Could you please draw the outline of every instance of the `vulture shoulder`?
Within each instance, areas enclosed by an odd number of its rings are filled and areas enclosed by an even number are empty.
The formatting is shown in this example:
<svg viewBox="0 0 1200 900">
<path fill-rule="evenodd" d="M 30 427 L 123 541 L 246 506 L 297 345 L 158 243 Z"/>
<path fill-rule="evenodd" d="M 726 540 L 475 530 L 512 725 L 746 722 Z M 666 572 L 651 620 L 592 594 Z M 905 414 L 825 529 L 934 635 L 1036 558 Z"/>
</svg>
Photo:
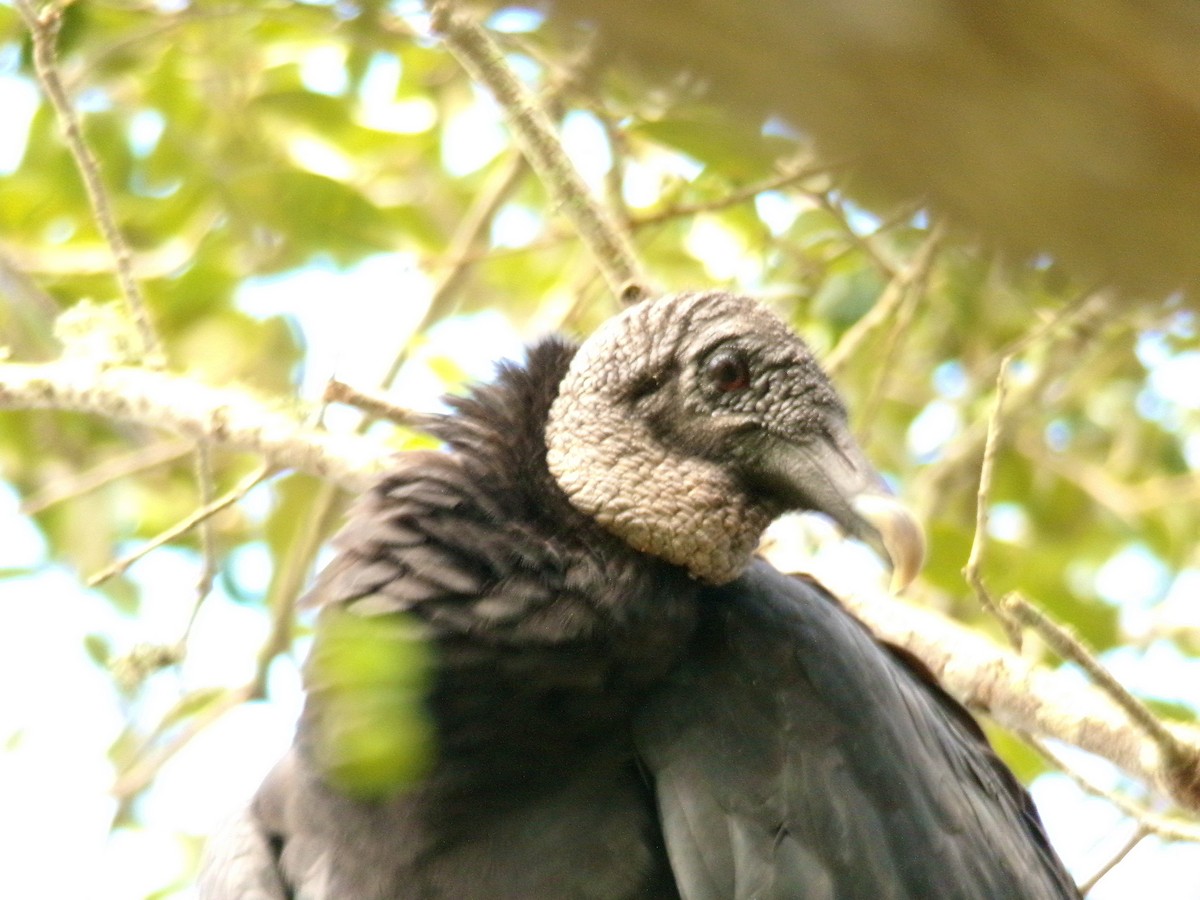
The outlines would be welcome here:
<svg viewBox="0 0 1200 900">
<path fill-rule="evenodd" d="M 199 893 L 206 900 L 310 898 L 314 900 L 450 900 L 536 900 L 562 897 L 613 900 L 677 900 L 658 829 L 652 793 L 635 759 L 628 728 L 629 709 L 677 660 L 694 625 L 694 582 L 678 567 L 632 554 L 622 542 L 569 504 L 546 470 L 543 430 L 547 412 L 576 347 L 554 339 L 532 347 L 526 366 L 503 365 L 495 383 L 450 401 L 456 412 L 430 424 L 445 449 L 405 454 L 357 503 L 333 543 L 338 553 L 317 579 L 304 602 L 320 608 L 316 641 L 305 670 L 306 701 L 292 750 L 265 780 L 248 809 L 211 839 Z M 394 709 L 374 710 L 371 692 L 415 705 L 432 726 L 432 761 L 416 778 L 397 778 L 369 797 L 338 782 L 338 741 L 364 709 L 383 730 L 401 722 Z M 375 683 L 321 664 L 322 648 L 344 618 L 380 626 L 375 633 L 395 657 L 427 645 L 432 672 L 409 678 L 419 695 L 395 689 L 383 672 Z"/>
<path fill-rule="evenodd" d="M 888 652 L 817 582 L 782 574 L 760 560 L 734 583 L 708 589 L 700 596 L 701 622 L 691 654 L 636 715 L 637 745 L 653 778 L 671 864 L 684 900 L 851 900 L 951 898 L 1062 898 L 1079 896 L 1048 841 L 1029 796 L 994 753 L 967 712 L 901 657 Z"/>
</svg>

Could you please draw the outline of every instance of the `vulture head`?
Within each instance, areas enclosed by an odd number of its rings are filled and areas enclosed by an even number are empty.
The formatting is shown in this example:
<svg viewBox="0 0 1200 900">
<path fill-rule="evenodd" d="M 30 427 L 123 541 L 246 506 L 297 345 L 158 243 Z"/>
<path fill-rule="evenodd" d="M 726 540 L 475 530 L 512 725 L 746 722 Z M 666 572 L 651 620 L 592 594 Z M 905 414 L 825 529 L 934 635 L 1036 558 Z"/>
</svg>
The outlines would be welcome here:
<svg viewBox="0 0 1200 900">
<path fill-rule="evenodd" d="M 907 583 L 918 571 L 924 551 L 920 528 L 904 508 L 893 500 L 849 432 L 845 408 L 806 344 L 779 318 L 754 300 L 721 292 L 681 294 L 642 301 L 607 322 L 583 344 L 562 381 L 546 427 L 547 460 L 550 471 L 572 504 L 636 549 L 684 567 L 696 578 L 716 585 L 734 579 L 745 568 L 767 524 L 786 510 L 811 510 L 827 514 L 851 535 L 869 543 L 891 561 L 896 582 Z"/>
</svg>

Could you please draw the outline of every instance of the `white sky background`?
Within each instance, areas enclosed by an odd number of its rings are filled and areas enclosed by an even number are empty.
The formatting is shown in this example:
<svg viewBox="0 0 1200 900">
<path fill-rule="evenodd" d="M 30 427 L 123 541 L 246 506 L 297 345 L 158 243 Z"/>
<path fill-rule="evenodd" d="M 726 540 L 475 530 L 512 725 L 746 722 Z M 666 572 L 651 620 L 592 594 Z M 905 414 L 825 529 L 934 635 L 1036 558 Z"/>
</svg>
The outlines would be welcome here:
<svg viewBox="0 0 1200 900">
<path fill-rule="evenodd" d="M 283 657 L 272 670 L 270 701 L 248 704 L 226 715 L 165 766 L 155 784 L 138 803 L 139 827 L 109 830 L 116 804 L 107 795 L 114 774 L 105 754 L 129 714 L 109 678 L 82 650 L 87 634 L 104 634 L 119 652 L 140 643 L 173 642 L 183 631 L 192 598 L 178 586 L 193 584 L 200 564 L 192 553 L 170 548 L 157 551 L 132 568 L 147 601 L 136 618 L 122 615 L 102 596 L 81 587 L 78 575 L 47 563 L 44 540 L 18 512 L 16 493 L 0 481 L 0 569 L 29 569 L 30 575 L 0 580 L 0 842 L 0 898 L 138 898 L 175 886 L 173 897 L 190 896 L 178 879 L 198 845 L 179 835 L 202 836 L 245 800 L 288 743 L 301 698 L 295 660 Z M 317 264 L 284 277 L 249 281 L 238 294 L 241 307 L 255 316 L 288 315 L 303 335 L 308 352 L 301 390 L 311 399 L 331 374 L 357 384 L 375 384 L 428 302 L 431 282 L 411 257 L 376 256 L 346 271 Z M 136 712 L 146 722 L 154 721 L 182 692 L 202 685 L 242 685 L 269 624 L 264 611 L 233 601 L 219 584 L 200 614 L 183 670 L 154 677 Z M 498 312 L 451 319 L 434 328 L 403 374 L 397 393 L 409 407 L 432 408 L 443 386 L 429 368 L 432 358 L 449 358 L 474 377 L 487 378 L 497 358 L 519 356 L 523 336 Z M 1147 549 L 1131 544 L 1096 575 L 1111 602 L 1123 601 L 1122 624 L 1134 634 L 1163 619 L 1200 626 L 1200 573 L 1188 571 L 1173 582 Z M 1134 830 L 1106 802 L 1085 796 L 1063 775 L 1046 775 L 1032 787 L 1052 839 L 1078 878 L 1088 877 Z M 1200 900 L 1200 846 L 1164 844 L 1150 837 L 1089 896 L 1097 900 L 1150 897 L 1160 900 Z M 1123 649 L 1105 657 L 1119 677 L 1139 692 L 1200 707 L 1200 666 L 1162 643 L 1143 650 Z M 0 52 L 0 178 L 20 161 L 37 94 Z M 444 161 L 456 173 L 483 166 L 504 144 L 493 107 L 483 99 L 454 122 Z M 1151 369 L 1149 401 L 1195 408 L 1200 355 L 1166 355 L 1149 339 L 1142 356 Z M 721 281 L 758 270 L 734 236 L 703 217 L 693 227 L 689 248 Z M 373 125 L 401 130 L 433 126 L 421 103 L 393 104 L 395 73 L 382 64 L 368 79 L 362 100 Z M 952 404 L 933 404 L 915 425 L 909 441 L 914 452 L 934 457 L 962 426 Z M 607 152 L 589 116 L 570 117 L 567 143 L 589 180 L 598 181 L 608 164 Z M 266 550 L 250 546 L 231 558 L 229 575 L 245 592 L 262 592 L 268 577 Z M 336 94 L 345 87 L 341 57 L 329 49 L 312 54 L 305 67 L 310 88 Z M 531 239 L 535 213 L 514 207 L 498 220 L 495 238 L 517 246 Z M 799 210 L 791 200 L 775 193 L 762 198 L 757 207 L 767 224 L 784 229 Z M 865 548 L 833 542 L 827 556 L 828 571 L 864 568 Z M 654 194 L 661 171 L 635 165 L 627 189 L 631 206 Z M 303 143 L 292 153 L 314 169 L 333 175 L 339 161 Z M 993 524 L 996 540 L 1020 538 L 1021 517 L 1000 512 Z M 1121 777 L 1109 766 L 1083 757 L 1079 763 L 1097 782 L 1116 787 Z M 249 516 L 265 516 L 270 494 L 260 487 L 242 503 Z M 946 399 L 954 399 L 953 372 L 944 373 Z M 1193 466 L 1200 464 L 1199 437 L 1191 442 Z M 663 159 L 678 174 L 688 163 Z"/>
</svg>

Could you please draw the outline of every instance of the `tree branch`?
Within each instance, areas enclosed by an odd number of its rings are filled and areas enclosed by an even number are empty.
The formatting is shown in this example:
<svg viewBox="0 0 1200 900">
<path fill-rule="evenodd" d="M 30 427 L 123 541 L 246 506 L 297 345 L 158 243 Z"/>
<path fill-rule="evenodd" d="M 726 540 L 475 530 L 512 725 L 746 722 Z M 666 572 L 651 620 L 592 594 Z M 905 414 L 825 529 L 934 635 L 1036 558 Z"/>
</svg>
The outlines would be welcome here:
<svg viewBox="0 0 1200 900">
<path fill-rule="evenodd" d="M 1076 678 L 1031 663 L 938 614 L 892 599 L 880 592 L 864 593 L 842 592 L 845 605 L 883 639 L 901 645 L 920 657 L 954 695 L 971 707 L 987 711 L 1006 727 L 1063 741 L 1100 756 L 1189 809 L 1200 810 L 1200 796 L 1180 780 L 1179 773 L 1156 744 L 1102 691 L 1079 684 Z M 130 368 L 103 369 L 61 362 L 48 364 L 0 364 L 0 409 L 56 409 L 83 412 L 210 441 L 212 446 L 257 453 L 275 467 L 297 469 L 353 490 L 362 490 L 383 465 L 389 448 L 366 437 L 328 434 L 303 427 L 295 417 L 279 411 L 241 391 L 204 385 L 185 378 Z M 1165 724 L 1176 746 L 1200 759 L 1200 729 Z M 804 567 L 780 544 L 771 552 L 777 565 L 792 572 Z"/>
<path fill-rule="evenodd" d="M 968 560 L 963 570 L 965 577 L 983 606 L 998 617 L 1018 651 L 1021 646 L 1020 626 L 1030 628 L 1061 659 L 1078 665 L 1155 747 L 1157 779 L 1171 797 L 1181 798 L 1188 808 L 1200 808 L 1200 747 L 1181 739 L 1140 700 L 1124 688 L 1069 628 L 1056 622 L 1039 608 L 1016 592 L 1010 592 L 996 604 L 983 579 L 983 562 L 988 538 L 987 533 L 995 462 L 1005 424 L 1005 403 L 1010 365 L 1014 357 L 1011 353 L 1002 360 L 995 382 L 996 396 L 988 425 L 976 503 L 976 526 Z M 1031 344 L 1027 341 L 1020 345 L 1025 348 Z"/>
<path fill-rule="evenodd" d="M 337 379 L 330 379 L 323 393 L 323 401 L 327 403 L 340 403 L 358 408 L 371 417 L 377 419 L 385 419 L 399 425 L 411 426 L 421 415 L 408 408 L 399 406 L 383 393 L 356 388 Z"/>
<path fill-rule="evenodd" d="M 1086 897 L 1104 877 L 1116 867 L 1146 837 L 1152 832 L 1144 825 L 1139 824 L 1125 844 L 1111 857 L 1089 878 L 1078 885 L 1079 893 Z"/>
<path fill-rule="evenodd" d="M 597 202 L 566 154 L 550 120 L 537 98 L 517 77 L 488 33 L 453 9 L 454 3 L 443 1 L 431 4 L 431 21 L 447 47 L 474 81 L 487 87 L 497 100 L 516 141 L 534 171 L 591 252 L 613 294 L 621 298 L 632 284 L 640 294 L 645 279 L 626 233 L 617 226 L 606 209 Z"/>
<path fill-rule="evenodd" d="M 246 685 L 238 688 L 226 690 L 190 719 L 180 731 L 161 745 L 156 742 L 159 735 L 155 735 L 143 746 L 130 764 L 118 775 L 110 789 L 112 796 L 123 801 L 130 800 L 149 786 L 164 766 L 196 737 L 228 711 L 252 698 L 252 685 Z"/>
<path fill-rule="evenodd" d="M 1052 765 L 1067 775 L 1085 792 L 1111 803 L 1127 816 L 1139 823 L 1147 831 L 1168 840 L 1195 842 L 1200 843 L 1200 825 L 1178 817 L 1166 815 L 1152 810 L 1122 794 L 1102 788 L 1083 775 L 1047 747 L 1043 742 L 1023 733 L 1023 738 Z"/>
<path fill-rule="evenodd" d="M 304 427 L 297 417 L 273 407 L 242 390 L 212 387 L 188 378 L 131 367 L 100 368 L 67 360 L 42 364 L 0 364 L 0 409 L 50 409 L 78 411 L 212 442 L 212 446 L 255 453 L 276 469 L 294 469 L 331 481 L 350 491 L 364 489 L 392 451 L 378 441 L 355 435 L 337 435 Z"/>
<path fill-rule="evenodd" d="M 763 552 L 781 571 L 810 572 L 826 584 L 837 586 L 838 598 L 882 640 L 904 647 L 923 661 L 952 695 L 972 709 L 985 711 L 1008 729 L 1059 740 L 1109 760 L 1125 772 L 1168 797 L 1183 808 L 1200 813 L 1200 792 L 1180 781 L 1178 770 L 1159 744 L 1147 736 L 1104 691 L 1079 682 L 1078 678 L 1031 662 L 946 617 L 889 596 L 881 590 L 845 589 L 836 571 L 821 571 L 811 558 L 796 550 L 801 541 L 790 539 L 786 520 L 774 527 Z M 1200 759 L 1200 728 L 1164 723 L 1178 746 L 1186 747 L 1194 759 Z"/>
<path fill-rule="evenodd" d="M 753 201 L 761 194 L 796 185 L 813 178 L 827 174 L 836 168 L 836 163 L 817 163 L 806 156 L 792 162 L 786 170 L 777 175 L 730 191 L 721 197 L 701 202 L 687 203 L 674 203 L 656 211 L 631 216 L 628 222 L 630 229 L 637 229 L 690 217 L 707 212 L 719 212 L 741 204 Z"/>
<path fill-rule="evenodd" d="M 892 277 L 880 297 L 867 314 L 853 325 L 823 361 L 823 365 L 833 377 L 837 374 L 876 330 L 896 315 L 908 294 L 915 286 L 922 285 L 929 276 L 938 249 L 942 241 L 942 231 L 935 226 L 905 268 Z"/>
<path fill-rule="evenodd" d="M 157 368 L 165 362 L 161 346 L 152 324 L 143 295 L 133 272 L 132 253 L 117 223 L 101 177 L 99 163 L 84 138 L 81 124 L 62 83 L 57 66 L 55 45 L 61 23 L 62 9 L 52 5 L 39 14 L 30 0 L 17 0 L 16 5 L 30 32 L 35 72 L 59 120 L 65 140 L 83 180 L 95 220 L 111 251 L 119 283 L 141 342 L 139 358 Z"/>
<path fill-rule="evenodd" d="M 120 558 L 87 579 L 87 586 L 94 587 L 113 577 L 123 574 L 131 565 L 152 551 L 181 536 L 196 526 L 202 528 L 212 516 L 236 503 L 252 488 L 269 476 L 273 470 L 267 465 L 262 465 L 220 498 L 210 499 L 183 519 L 145 543 L 129 554 Z M 203 571 L 198 583 L 197 608 L 211 588 L 215 564 L 212 560 L 210 540 L 202 534 Z"/>
<path fill-rule="evenodd" d="M 188 442 L 176 439 L 167 439 L 123 452 L 102 462 L 91 468 L 68 475 L 58 475 L 47 485 L 24 499 L 19 507 L 23 515 L 36 515 L 54 505 L 99 489 L 113 482 L 165 464 L 193 452 L 193 446 Z"/>
<path fill-rule="evenodd" d="M 1020 629 L 1008 614 L 1008 608 L 997 605 L 983 582 L 982 573 L 984 557 L 987 546 L 987 534 L 990 515 L 990 494 L 1003 424 L 1004 403 L 1008 387 L 1007 373 L 1013 357 L 1009 355 L 1002 360 L 996 380 L 996 395 L 988 426 L 976 498 L 976 517 L 974 533 L 967 561 L 963 569 L 964 578 L 973 590 L 981 605 L 996 617 L 1003 626 L 1012 645 L 1020 652 L 1022 645 L 1022 635 Z"/>
<path fill-rule="evenodd" d="M 1106 345 L 1096 340 L 1097 335 L 1113 322 L 1113 311 L 1108 294 L 1089 292 L 1038 327 L 1023 335 L 980 369 L 988 373 L 979 378 L 994 381 L 1004 357 L 1014 356 L 1036 343 L 1041 347 L 1042 363 L 1035 368 L 1033 375 L 1007 388 L 1006 406 L 1011 409 L 1025 410 L 1042 406 L 1042 392 L 1066 370 L 1079 367 L 1084 351 L 1102 353 Z M 920 470 L 910 488 L 910 493 L 917 498 L 922 519 L 929 519 L 935 515 L 942 498 L 955 496 L 954 484 L 961 479 L 977 479 L 976 468 L 985 449 L 990 428 L 990 420 L 978 419 L 955 439 L 938 465 Z"/>
<path fill-rule="evenodd" d="M 1126 716 L 1129 722 L 1144 734 L 1157 750 L 1155 763 L 1159 780 L 1169 795 L 1191 809 L 1200 810 L 1200 743 L 1182 737 L 1169 725 L 1157 717 L 1142 701 L 1127 690 L 1100 662 L 1093 653 L 1071 629 L 1053 620 L 1037 607 L 1013 591 L 1003 598 L 1000 605 L 1006 615 L 1035 632 L 1060 659 L 1077 664 Z"/>
</svg>

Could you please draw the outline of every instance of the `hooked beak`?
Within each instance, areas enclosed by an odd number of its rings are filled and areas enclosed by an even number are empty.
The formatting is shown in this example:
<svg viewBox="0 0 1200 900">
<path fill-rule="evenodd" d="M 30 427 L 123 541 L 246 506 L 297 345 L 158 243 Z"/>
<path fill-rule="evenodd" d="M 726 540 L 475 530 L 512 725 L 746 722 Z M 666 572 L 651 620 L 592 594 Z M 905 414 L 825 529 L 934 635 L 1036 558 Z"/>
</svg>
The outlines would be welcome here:
<svg viewBox="0 0 1200 900">
<path fill-rule="evenodd" d="M 756 454 L 755 467 L 766 488 L 781 497 L 790 509 L 819 511 L 829 516 L 850 535 L 868 544 L 888 561 L 892 569 L 892 591 L 898 591 L 909 584 L 919 572 L 924 558 L 924 538 L 922 530 L 912 513 L 892 495 L 845 427 L 840 424 L 826 436 L 795 443 L 775 436 L 767 436 Z"/>
</svg>

